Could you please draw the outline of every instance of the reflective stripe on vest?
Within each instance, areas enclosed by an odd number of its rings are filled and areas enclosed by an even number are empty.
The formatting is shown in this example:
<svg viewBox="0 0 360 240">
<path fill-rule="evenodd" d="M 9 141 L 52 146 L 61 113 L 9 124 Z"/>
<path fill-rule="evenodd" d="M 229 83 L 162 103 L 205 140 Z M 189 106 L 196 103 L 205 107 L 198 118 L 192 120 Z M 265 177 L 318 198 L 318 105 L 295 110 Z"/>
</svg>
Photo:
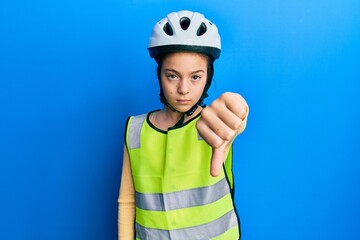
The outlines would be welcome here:
<svg viewBox="0 0 360 240">
<path fill-rule="evenodd" d="M 142 126 L 146 118 L 147 114 L 143 114 L 138 116 L 133 117 L 131 123 L 130 121 L 130 126 L 129 126 L 131 130 L 129 136 L 129 140 L 128 145 L 129 149 L 133 149 L 140 148 L 140 135 Z"/>
<path fill-rule="evenodd" d="M 211 186 L 204 187 L 174 192 L 162 194 L 158 193 L 154 194 L 147 194 L 136 192 L 136 203 L 137 207 L 145 210 L 160 211 L 166 211 L 197 206 L 205 205 L 214 202 L 228 194 L 230 190 L 227 182 L 225 178 Z"/>
<path fill-rule="evenodd" d="M 135 227 L 136 231 L 136 237 L 142 240 L 161 240 L 165 239 L 178 240 L 189 240 L 187 239 L 196 240 L 202 240 L 216 237 L 220 235 L 230 229 L 238 226 L 237 217 L 235 212 L 236 211 L 232 210 L 227 213 L 221 217 L 216 220 L 209 223 L 193 227 L 177 229 L 173 230 L 165 230 L 149 228 L 144 227 L 136 223 Z"/>
</svg>

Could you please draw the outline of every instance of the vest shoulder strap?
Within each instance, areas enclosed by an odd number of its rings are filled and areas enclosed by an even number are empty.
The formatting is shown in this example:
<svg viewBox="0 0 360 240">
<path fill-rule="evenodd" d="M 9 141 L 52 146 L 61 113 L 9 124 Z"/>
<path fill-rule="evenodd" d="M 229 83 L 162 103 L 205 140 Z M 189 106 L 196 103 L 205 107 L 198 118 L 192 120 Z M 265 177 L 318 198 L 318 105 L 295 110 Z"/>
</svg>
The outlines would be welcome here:
<svg viewBox="0 0 360 240">
<path fill-rule="evenodd" d="M 147 114 L 144 114 L 136 116 L 130 118 L 127 130 L 127 141 L 128 139 L 127 145 L 130 151 L 132 149 L 140 148 L 140 135 L 143 124 L 147 117 Z"/>
</svg>

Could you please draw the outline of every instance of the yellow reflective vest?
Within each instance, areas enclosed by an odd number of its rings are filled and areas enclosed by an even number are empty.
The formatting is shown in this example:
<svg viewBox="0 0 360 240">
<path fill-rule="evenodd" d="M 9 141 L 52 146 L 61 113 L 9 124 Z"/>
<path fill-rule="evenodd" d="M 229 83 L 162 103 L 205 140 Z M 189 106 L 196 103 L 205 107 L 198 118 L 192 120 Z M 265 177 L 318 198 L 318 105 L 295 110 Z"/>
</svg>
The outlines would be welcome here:
<svg viewBox="0 0 360 240">
<path fill-rule="evenodd" d="M 126 144 L 129 154 L 132 174 L 134 183 L 136 202 L 136 215 L 135 225 L 136 239 L 147 240 L 205 240 L 209 239 L 222 240 L 235 240 L 240 239 L 240 227 L 233 201 L 233 180 L 231 168 L 232 160 L 232 152 L 231 150 L 220 175 L 216 177 L 210 176 L 210 162 L 212 151 L 211 147 L 201 138 L 195 126 L 198 116 L 178 127 L 171 128 L 167 131 L 163 131 L 153 126 L 149 120 L 150 113 L 128 118 L 126 133 Z"/>
</svg>

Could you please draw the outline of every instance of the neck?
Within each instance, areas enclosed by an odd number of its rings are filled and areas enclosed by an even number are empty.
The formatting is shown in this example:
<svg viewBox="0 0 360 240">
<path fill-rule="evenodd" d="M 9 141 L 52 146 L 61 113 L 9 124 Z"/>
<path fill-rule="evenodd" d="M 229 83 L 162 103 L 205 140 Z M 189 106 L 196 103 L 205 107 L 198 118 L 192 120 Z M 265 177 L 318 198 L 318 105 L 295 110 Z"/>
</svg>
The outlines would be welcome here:
<svg viewBox="0 0 360 240">
<path fill-rule="evenodd" d="M 168 106 L 164 106 L 164 107 L 160 112 L 163 118 L 170 122 L 178 122 L 183 115 L 184 113 L 179 112 L 171 110 Z"/>
<path fill-rule="evenodd" d="M 184 116 L 184 123 L 188 121 L 200 113 L 203 108 L 200 105 L 199 108 L 190 116 L 189 116 L 184 113 L 173 111 L 170 108 L 165 105 L 163 109 L 158 112 L 155 113 L 151 121 L 155 126 L 163 130 L 167 130 L 172 127 L 177 123 L 178 123 L 180 119 Z"/>
<path fill-rule="evenodd" d="M 175 124 L 184 116 L 184 122 L 186 122 L 191 119 L 195 116 L 199 114 L 203 108 L 200 106 L 197 108 L 193 114 L 189 116 L 185 113 L 180 112 L 171 110 L 170 108 L 165 105 L 163 109 L 160 111 L 170 120 L 175 121 L 174 125 Z"/>
</svg>

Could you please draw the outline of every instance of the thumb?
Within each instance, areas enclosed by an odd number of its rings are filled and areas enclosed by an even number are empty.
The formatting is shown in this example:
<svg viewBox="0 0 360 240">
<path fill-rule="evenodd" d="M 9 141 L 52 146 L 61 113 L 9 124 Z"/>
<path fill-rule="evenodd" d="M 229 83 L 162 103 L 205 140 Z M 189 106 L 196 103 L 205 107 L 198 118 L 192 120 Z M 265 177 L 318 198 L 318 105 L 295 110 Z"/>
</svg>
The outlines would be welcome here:
<svg viewBox="0 0 360 240">
<path fill-rule="evenodd" d="M 219 175 L 221 170 L 223 166 L 224 161 L 225 161 L 229 151 L 230 145 L 231 147 L 231 142 L 227 141 L 225 141 L 221 146 L 217 148 L 213 147 L 212 150 L 211 164 L 211 168 L 210 172 L 213 177 L 215 177 Z"/>
</svg>

